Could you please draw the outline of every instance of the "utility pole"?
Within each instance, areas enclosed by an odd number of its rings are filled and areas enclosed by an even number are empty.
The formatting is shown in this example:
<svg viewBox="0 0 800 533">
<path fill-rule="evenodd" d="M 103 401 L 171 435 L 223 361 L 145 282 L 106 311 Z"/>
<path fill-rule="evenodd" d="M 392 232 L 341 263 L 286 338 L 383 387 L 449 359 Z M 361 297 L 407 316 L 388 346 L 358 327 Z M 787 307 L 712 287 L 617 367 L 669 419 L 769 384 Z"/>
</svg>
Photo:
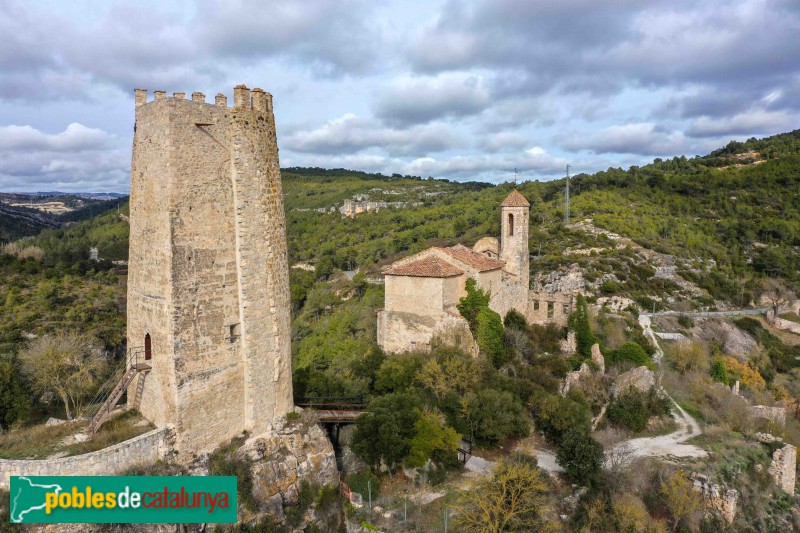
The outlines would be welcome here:
<svg viewBox="0 0 800 533">
<path fill-rule="evenodd" d="M 570 182 L 569 180 L 570 176 L 569 174 L 570 166 L 568 163 L 566 166 L 566 181 L 565 204 L 565 225 L 569 226 L 570 222 Z"/>
</svg>

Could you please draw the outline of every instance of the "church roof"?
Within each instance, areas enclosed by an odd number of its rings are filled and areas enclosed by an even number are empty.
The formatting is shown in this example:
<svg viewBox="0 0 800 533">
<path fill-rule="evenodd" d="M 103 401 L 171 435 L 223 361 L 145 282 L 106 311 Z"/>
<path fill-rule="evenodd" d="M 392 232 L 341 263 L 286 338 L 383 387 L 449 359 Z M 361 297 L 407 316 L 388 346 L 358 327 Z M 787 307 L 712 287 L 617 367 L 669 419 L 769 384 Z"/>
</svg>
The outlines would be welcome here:
<svg viewBox="0 0 800 533">
<path fill-rule="evenodd" d="M 389 269 L 384 272 L 387 275 L 424 277 L 443 278 L 456 276 L 464 274 L 464 271 L 449 263 L 444 260 L 434 256 L 428 256 L 411 262 L 396 266 L 392 265 Z"/>
<path fill-rule="evenodd" d="M 447 248 L 440 248 L 443 252 L 457 260 L 481 272 L 502 268 L 506 264 L 502 261 L 491 258 L 483 254 L 474 251 L 460 244 Z"/>
<path fill-rule="evenodd" d="M 515 189 L 510 193 L 502 203 L 500 207 L 530 207 L 529 201 L 520 193 Z"/>
</svg>

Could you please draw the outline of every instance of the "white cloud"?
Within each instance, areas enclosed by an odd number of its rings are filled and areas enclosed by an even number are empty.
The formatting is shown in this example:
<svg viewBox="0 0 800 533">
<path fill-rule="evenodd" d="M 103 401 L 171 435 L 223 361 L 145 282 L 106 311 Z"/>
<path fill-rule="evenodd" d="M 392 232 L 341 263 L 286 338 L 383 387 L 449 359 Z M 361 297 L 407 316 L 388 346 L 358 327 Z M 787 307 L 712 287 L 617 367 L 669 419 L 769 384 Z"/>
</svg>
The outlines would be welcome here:
<svg viewBox="0 0 800 533">
<path fill-rule="evenodd" d="M 310 131 L 297 131 L 285 139 L 285 148 L 298 152 L 308 152 L 322 154 L 332 154 L 353 153 L 373 148 L 383 150 L 392 155 L 422 154 L 445 151 L 463 145 L 463 140 L 448 127 L 439 123 L 419 125 L 404 129 L 391 128 L 377 125 L 372 121 L 360 118 L 353 114 L 347 114 Z"/>
<path fill-rule="evenodd" d="M 482 77 L 467 73 L 445 73 L 434 77 L 414 77 L 402 76 L 389 81 L 379 97 L 375 107 L 375 115 L 389 123 L 406 125 L 425 122 L 448 117 L 461 117 L 477 114 L 490 105 L 490 94 Z"/>
<path fill-rule="evenodd" d="M 687 131 L 687 135 L 694 137 L 704 137 L 730 135 L 747 135 L 774 134 L 786 131 L 797 125 L 799 116 L 792 116 L 782 112 L 774 112 L 759 110 L 750 111 L 727 117 L 719 118 L 700 117 L 692 121 Z"/>
</svg>

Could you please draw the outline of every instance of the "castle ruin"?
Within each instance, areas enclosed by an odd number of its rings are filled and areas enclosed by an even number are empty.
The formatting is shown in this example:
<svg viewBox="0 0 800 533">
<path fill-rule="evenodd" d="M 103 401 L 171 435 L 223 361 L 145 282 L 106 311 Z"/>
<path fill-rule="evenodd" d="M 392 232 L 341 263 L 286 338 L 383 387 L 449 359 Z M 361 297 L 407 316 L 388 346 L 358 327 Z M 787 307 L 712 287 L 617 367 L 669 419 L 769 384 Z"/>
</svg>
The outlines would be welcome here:
<svg viewBox="0 0 800 533">
<path fill-rule="evenodd" d="M 131 177 L 130 216 L 130 252 L 127 302 L 127 336 L 129 349 L 151 368 L 137 394 L 135 381 L 128 391 L 129 404 L 136 401 L 141 414 L 159 427 L 174 426 L 179 452 L 204 453 L 246 430 L 254 434 L 269 432 L 292 407 L 289 292 L 286 227 L 271 93 L 238 85 L 234 90 L 233 108 L 227 105 L 227 98 L 219 93 L 212 105 L 197 91 L 187 100 L 183 93 L 154 92 L 154 100 L 147 102 L 147 90 L 135 90 L 136 115 Z"/>
</svg>

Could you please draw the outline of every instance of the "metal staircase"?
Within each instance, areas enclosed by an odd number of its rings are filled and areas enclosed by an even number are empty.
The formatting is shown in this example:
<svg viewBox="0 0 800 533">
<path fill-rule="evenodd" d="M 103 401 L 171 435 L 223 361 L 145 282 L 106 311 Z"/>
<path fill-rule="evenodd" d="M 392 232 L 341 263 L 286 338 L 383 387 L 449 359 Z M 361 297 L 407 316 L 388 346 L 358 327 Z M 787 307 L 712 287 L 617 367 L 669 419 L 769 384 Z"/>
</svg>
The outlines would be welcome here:
<svg viewBox="0 0 800 533">
<path fill-rule="evenodd" d="M 122 395 L 128 388 L 135 378 L 139 376 L 134 402 L 134 406 L 138 407 L 144 387 L 144 381 L 147 373 L 151 370 L 151 366 L 145 363 L 139 362 L 141 356 L 143 359 L 144 350 L 138 349 L 129 354 L 126 362 L 127 369 L 106 398 L 92 418 L 87 430 L 88 433 L 94 434 L 106 420 L 120 399 Z"/>
</svg>

